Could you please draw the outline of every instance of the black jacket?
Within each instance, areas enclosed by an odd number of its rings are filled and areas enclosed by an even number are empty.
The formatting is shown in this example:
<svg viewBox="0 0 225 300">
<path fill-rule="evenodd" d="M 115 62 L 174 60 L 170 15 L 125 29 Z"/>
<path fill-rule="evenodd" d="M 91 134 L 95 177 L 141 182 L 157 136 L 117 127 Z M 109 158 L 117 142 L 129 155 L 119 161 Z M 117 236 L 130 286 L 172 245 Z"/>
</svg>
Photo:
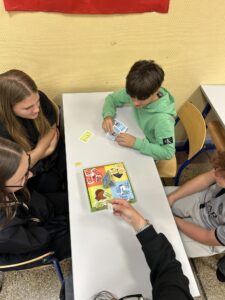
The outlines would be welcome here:
<svg viewBox="0 0 225 300">
<path fill-rule="evenodd" d="M 157 234 L 153 226 L 150 226 L 144 230 L 136 235 L 141 244 L 147 262 L 151 271 L 150 278 L 153 290 L 152 289 L 153 300 L 189 300 L 194 298 L 190 295 L 189 287 L 189 282 L 187 278 L 182 271 L 180 262 L 176 260 L 174 251 L 171 245 L 167 239 L 163 234 Z"/>
<path fill-rule="evenodd" d="M 15 263 L 35 257 L 44 253 L 47 251 L 55 251 L 59 259 L 62 259 L 70 255 L 69 217 L 67 213 L 67 193 L 57 193 L 45 195 L 33 191 L 28 206 L 24 203 L 21 195 L 17 197 L 20 203 L 17 209 L 15 217 L 2 229 L 0 231 L 0 264 L 8 264 Z M 0 217 L 0 222 L 4 224 L 4 216 L 1 212 Z M 60 216 L 59 213 L 61 207 L 62 214 Z M 68 255 L 64 253 L 67 251 Z"/>
</svg>

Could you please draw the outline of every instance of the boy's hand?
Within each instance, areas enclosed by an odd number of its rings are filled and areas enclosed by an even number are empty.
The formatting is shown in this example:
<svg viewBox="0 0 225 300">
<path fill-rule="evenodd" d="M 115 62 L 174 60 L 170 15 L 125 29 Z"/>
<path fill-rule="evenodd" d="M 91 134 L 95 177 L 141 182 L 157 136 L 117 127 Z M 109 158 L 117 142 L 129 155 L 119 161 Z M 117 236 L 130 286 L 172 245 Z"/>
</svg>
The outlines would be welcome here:
<svg viewBox="0 0 225 300">
<path fill-rule="evenodd" d="M 139 212 L 135 210 L 133 206 L 129 204 L 126 200 L 118 199 L 114 199 L 110 202 L 113 206 L 114 214 L 123 218 L 127 223 L 131 224 L 136 231 L 137 231 L 146 224 L 146 220 L 144 218 Z"/>
<path fill-rule="evenodd" d="M 110 116 L 108 116 L 104 118 L 102 125 L 103 130 L 107 133 L 108 131 L 111 135 L 113 132 L 113 124 L 114 122 L 112 117 Z"/>
<path fill-rule="evenodd" d="M 116 140 L 119 145 L 132 148 L 135 142 L 136 138 L 133 136 L 127 133 L 120 133 L 116 138 Z"/>
</svg>

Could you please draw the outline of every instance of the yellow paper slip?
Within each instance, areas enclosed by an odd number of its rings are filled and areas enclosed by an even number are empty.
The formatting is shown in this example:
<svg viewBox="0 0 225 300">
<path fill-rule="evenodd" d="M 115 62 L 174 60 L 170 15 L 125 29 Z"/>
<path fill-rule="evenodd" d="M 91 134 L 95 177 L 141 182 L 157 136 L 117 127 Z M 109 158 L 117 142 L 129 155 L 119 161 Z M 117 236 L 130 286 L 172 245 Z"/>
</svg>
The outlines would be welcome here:
<svg viewBox="0 0 225 300">
<path fill-rule="evenodd" d="M 87 143 L 92 136 L 93 134 L 91 131 L 87 130 L 85 131 L 84 131 L 82 135 L 81 135 L 79 139 L 83 142 L 86 143 Z"/>
</svg>

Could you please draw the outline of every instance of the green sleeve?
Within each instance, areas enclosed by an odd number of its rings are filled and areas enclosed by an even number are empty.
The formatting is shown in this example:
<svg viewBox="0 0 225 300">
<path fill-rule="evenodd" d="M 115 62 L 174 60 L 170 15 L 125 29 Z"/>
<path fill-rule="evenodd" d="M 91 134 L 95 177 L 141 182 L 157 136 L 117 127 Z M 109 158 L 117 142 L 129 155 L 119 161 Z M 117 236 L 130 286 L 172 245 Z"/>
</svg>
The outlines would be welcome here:
<svg viewBox="0 0 225 300">
<path fill-rule="evenodd" d="M 115 117 L 116 113 L 116 109 L 117 107 L 121 107 L 125 104 L 130 102 L 130 96 L 127 94 L 125 89 L 124 89 L 117 92 L 111 94 L 106 97 L 105 102 L 103 108 L 102 114 L 103 118 L 110 116 L 113 118 Z"/>
<path fill-rule="evenodd" d="M 168 160 L 172 158 L 174 156 L 175 152 L 175 144 L 174 123 L 174 119 L 172 118 L 168 118 L 167 120 L 163 120 L 163 125 L 162 123 L 158 123 L 155 127 L 154 132 L 155 138 L 154 142 L 149 140 L 148 138 L 140 139 L 141 138 L 136 138 L 133 148 L 139 151 L 143 154 L 151 156 L 155 160 Z"/>
</svg>

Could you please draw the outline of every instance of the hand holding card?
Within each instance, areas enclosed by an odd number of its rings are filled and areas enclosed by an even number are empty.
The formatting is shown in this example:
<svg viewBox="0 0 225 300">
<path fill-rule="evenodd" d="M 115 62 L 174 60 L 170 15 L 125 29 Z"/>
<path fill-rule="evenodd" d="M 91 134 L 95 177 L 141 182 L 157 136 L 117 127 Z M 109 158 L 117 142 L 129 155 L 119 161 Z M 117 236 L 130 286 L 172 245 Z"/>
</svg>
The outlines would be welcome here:
<svg viewBox="0 0 225 300">
<path fill-rule="evenodd" d="M 116 119 L 114 119 L 113 132 L 113 134 L 107 133 L 106 132 L 106 137 L 111 140 L 114 141 L 115 141 L 116 137 L 121 133 L 123 133 L 127 131 L 128 127 L 122 122 Z"/>
</svg>

